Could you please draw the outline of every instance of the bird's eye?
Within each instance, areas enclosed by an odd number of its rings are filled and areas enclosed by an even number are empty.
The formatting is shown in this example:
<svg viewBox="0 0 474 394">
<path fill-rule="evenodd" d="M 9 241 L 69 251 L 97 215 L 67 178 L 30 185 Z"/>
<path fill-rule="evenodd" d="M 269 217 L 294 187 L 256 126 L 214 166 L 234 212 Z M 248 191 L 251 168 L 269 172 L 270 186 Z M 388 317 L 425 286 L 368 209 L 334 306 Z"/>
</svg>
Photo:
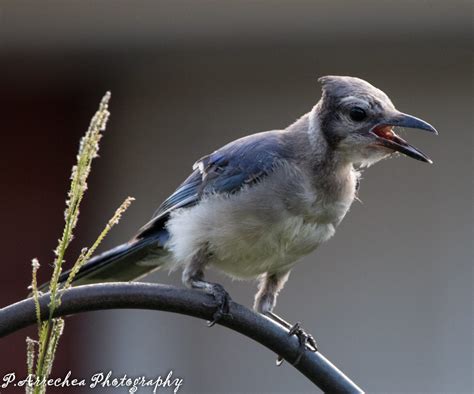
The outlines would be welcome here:
<svg viewBox="0 0 474 394">
<path fill-rule="evenodd" d="M 350 111 L 349 115 L 352 120 L 358 122 L 363 121 L 367 116 L 366 111 L 359 107 L 353 107 Z"/>
</svg>

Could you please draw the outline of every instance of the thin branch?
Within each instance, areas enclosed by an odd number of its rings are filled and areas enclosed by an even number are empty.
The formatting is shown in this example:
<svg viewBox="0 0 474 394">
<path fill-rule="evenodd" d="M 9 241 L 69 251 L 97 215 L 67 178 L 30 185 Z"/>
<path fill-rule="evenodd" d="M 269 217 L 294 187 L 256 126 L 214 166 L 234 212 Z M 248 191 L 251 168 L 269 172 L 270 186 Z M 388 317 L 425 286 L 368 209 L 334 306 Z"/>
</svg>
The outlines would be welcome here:
<svg viewBox="0 0 474 394">
<path fill-rule="evenodd" d="M 62 297 L 62 301 L 54 313 L 54 317 L 69 315 L 83 312 L 110 309 L 137 309 L 158 310 L 183 314 L 211 321 L 214 311 L 211 297 L 199 291 L 157 284 L 137 283 L 108 283 L 74 287 L 65 291 Z M 225 316 L 218 323 L 250 338 L 280 355 L 291 364 L 296 359 L 299 347 L 298 339 L 294 336 L 289 337 L 286 329 L 262 315 L 258 314 L 239 304 L 230 302 L 230 317 Z M 325 392 L 336 393 L 364 393 L 356 385 L 319 352 L 314 353 L 306 350 L 295 368 Z M 34 300 L 30 298 L 0 309 L 0 338 L 18 330 L 36 323 L 36 317 Z M 40 297 L 41 319 L 48 319 L 49 293 Z"/>
</svg>

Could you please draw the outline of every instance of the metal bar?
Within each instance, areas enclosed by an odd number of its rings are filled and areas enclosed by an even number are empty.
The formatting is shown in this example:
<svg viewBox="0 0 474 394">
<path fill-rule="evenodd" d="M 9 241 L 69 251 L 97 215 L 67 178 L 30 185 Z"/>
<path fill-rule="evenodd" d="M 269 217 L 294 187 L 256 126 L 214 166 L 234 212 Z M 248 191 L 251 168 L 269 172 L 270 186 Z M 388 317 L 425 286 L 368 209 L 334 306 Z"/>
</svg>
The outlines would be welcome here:
<svg viewBox="0 0 474 394">
<path fill-rule="evenodd" d="M 212 319 L 213 310 L 211 297 L 199 291 L 157 284 L 136 283 L 115 283 L 97 284 L 74 287 L 64 292 L 61 304 L 55 313 L 56 317 L 91 311 L 110 309 L 137 309 L 158 310 L 183 314 L 207 320 Z M 230 317 L 224 316 L 218 323 L 250 338 L 280 355 L 291 364 L 297 357 L 300 341 L 294 336 L 288 336 L 288 331 L 265 316 L 258 314 L 239 304 L 230 302 Z M 298 364 L 293 366 L 322 390 L 329 393 L 363 393 L 363 391 L 319 352 L 312 352 L 306 349 Z M 0 309 L 0 338 L 36 323 L 35 309 L 33 299 L 29 298 Z M 46 320 L 48 313 L 49 293 L 40 297 L 41 315 Z"/>
</svg>

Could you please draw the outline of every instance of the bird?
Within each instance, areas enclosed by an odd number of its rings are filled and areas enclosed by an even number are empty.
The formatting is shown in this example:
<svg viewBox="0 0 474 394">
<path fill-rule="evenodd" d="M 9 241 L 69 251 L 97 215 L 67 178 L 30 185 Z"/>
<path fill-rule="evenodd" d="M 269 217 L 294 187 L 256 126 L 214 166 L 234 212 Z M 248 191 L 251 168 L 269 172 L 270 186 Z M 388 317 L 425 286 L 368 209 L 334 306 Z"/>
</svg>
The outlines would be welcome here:
<svg viewBox="0 0 474 394">
<path fill-rule="evenodd" d="M 422 162 L 433 163 L 429 157 L 396 134 L 394 127 L 420 129 L 436 134 L 436 129 L 425 121 L 397 110 L 388 95 L 361 78 L 329 75 L 318 79 L 322 89 L 321 98 L 309 111 L 284 129 L 261 132 L 235 140 L 196 161 L 189 176 L 161 205 L 151 218 L 131 240 L 91 259 L 77 273 L 73 285 L 103 282 L 136 280 L 158 269 L 182 269 L 182 281 L 187 287 L 204 291 L 215 299 L 215 310 L 210 326 L 229 313 L 230 296 L 221 284 L 208 282 L 205 277 L 206 268 L 213 267 L 234 278 L 259 280 L 253 308 L 288 328 L 290 335 L 295 334 L 308 346 L 317 349 L 314 338 L 302 330 L 299 323 L 292 325 L 274 313 L 277 298 L 298 261 L 331 238 L 356 198 L 362 169 L 391 156 L 400 153 Z M 65 282 L 70 271 L 60 275 L 60 282 Z"/>
</svg>

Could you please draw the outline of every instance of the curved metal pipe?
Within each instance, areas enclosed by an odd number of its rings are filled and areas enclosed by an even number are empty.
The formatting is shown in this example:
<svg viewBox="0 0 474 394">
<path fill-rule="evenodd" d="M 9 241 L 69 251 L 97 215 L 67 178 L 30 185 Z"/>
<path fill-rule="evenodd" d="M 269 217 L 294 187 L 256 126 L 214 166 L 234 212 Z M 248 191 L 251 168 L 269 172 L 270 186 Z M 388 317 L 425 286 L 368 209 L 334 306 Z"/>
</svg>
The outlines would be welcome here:
<svg viewBox="0 0 474 394">
<path fill-rule="evenodd" d="M 97 284 L 74 287 L 64 292 L 61 304 L 55 313 L 56 317 L 91 311 L 110 309 L 137 309 L 158 310 L 183 314 L 207 320 L 212 319 L 213 310 L 211 297 L 199 291 L 158 284 L 138 283 L 120 283 Z M 230 306 L 231 317 L 225 316 L 218 323 L 250 338 L 280 355 L 291 364 L 296 359 L 300 341 L 294 336 L 288 336 L 288 331 L 265 316 L 258 314 L 239 304 L 231 301 Z M 319 352 L 314 353 L 306 349 L 299 362 L 294 367 L 325 392 L 336 393 L 364 393 L 361 389 L 357 386 L 327 359 Z M 4 336 L 36 323 L 35 309 L 33 299 L 29 298 L 0 309 L 0 337 Z M 49 293 L 40 297 L 41 316 L 46 319 L 48 315 Z"/>
</svg>

